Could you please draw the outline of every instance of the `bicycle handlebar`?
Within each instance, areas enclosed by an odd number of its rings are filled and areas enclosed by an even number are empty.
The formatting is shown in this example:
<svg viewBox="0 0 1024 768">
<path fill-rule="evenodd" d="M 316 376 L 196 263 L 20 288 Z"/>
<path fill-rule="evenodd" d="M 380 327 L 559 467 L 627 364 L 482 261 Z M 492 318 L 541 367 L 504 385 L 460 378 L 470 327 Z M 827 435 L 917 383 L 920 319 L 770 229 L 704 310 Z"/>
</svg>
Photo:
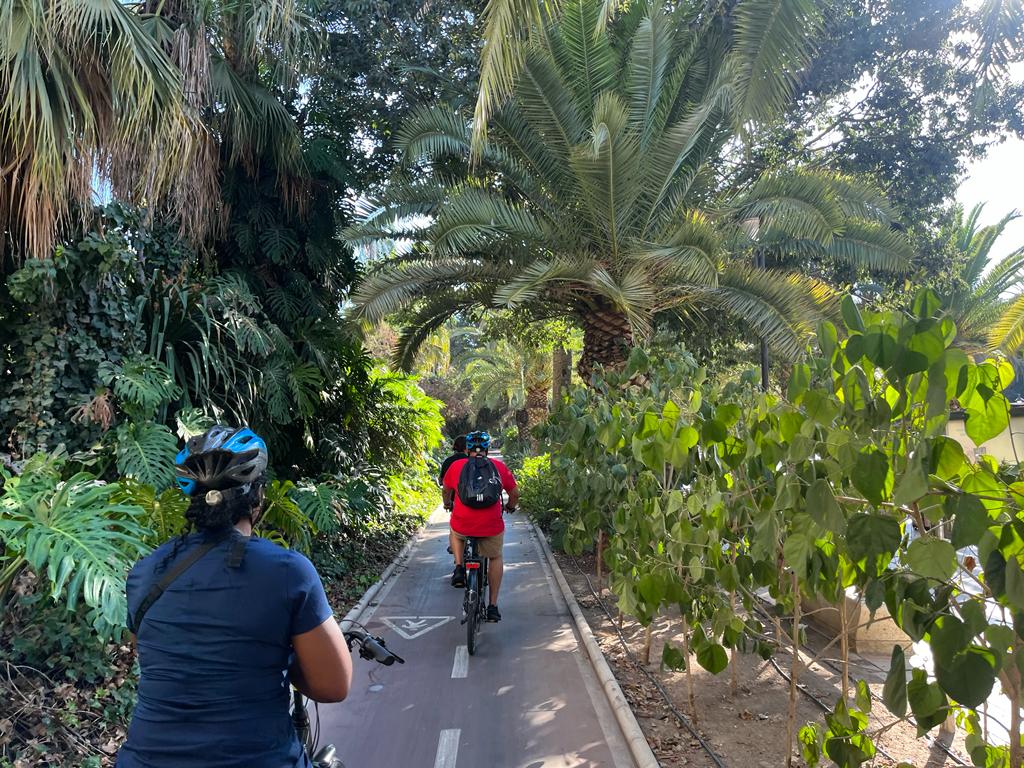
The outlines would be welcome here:
<svg viewBox="0 0 1024 768">
<path fill-rule="evenodd" d="M 396 662 L 404 664 L 405 660 L 386 647 L 385 641 L 378 636 L 374 636 L 363 630 L 351 628 L 342 632 L 351 652 L 355 643 L 359 645 L 359 656 L 364 659 L 371 660 L 386 666 L 392 665 Z"/>
</svg>

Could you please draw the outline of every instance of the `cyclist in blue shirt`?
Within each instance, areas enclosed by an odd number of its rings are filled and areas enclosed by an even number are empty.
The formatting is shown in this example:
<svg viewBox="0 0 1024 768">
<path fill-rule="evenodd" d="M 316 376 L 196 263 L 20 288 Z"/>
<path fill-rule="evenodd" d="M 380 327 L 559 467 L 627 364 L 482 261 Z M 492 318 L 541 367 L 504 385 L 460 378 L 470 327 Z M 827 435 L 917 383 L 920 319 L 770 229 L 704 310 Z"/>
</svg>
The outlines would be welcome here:
<svg viewBox="0 0 1024 768">
<path fill-rule="evenodd" d="M 248 429 L 217 427 L 189 441 L 177 458 L 178 483 L 192 499 L 186 517 L 192 529 L 136 563 L 127 580 L 129 623 L 139 658 L 140 672 L 137 704 L 125 742 L 118 755 L 116 768 L 307 768 L 311 766 L 289 718 L 289 683 L 317 702 L 342 701 L 348 694 L 352 672 L 351 656 L 314 567 L 306 557 L 251 534 L 262 510 L 267 452 L 264 441 Z"/>
</svg>

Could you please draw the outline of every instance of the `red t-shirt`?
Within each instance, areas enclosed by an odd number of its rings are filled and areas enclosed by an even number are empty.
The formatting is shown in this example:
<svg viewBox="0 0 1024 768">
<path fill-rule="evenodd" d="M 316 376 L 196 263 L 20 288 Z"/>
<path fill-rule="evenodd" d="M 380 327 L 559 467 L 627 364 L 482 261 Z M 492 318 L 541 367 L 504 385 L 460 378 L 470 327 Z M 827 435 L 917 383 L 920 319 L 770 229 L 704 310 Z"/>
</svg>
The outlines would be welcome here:
<svg viewBox="0 0 1024 768">
<path fill-rule="evenodd" d="M 444 488 L 456 490 L 451 518 L 451 528 L 464 536 L 481 537 L 494 536 L 504 531 L 504 524 L 502 514 L 502 506 L 500 502 L 488 508 L 476 509 L 464 505 L 458 497 L 457 489 L 460 476 L 467 459 L 461 458 L 452 463 L 445 475 L 443 483 Z M 504 490 L 509 491 L 516 488 L 516 481 L 512 473 L 502 461 L 490 458 L 498 473 Z"/>
</svg>

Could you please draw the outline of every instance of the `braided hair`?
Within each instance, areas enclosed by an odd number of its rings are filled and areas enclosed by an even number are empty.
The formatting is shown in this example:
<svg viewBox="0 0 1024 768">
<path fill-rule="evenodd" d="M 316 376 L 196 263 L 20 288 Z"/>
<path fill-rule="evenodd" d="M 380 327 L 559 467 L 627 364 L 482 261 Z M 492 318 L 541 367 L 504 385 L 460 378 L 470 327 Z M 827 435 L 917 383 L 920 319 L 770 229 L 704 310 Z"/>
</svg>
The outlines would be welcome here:
<svg viewBox="0 0 1024 768">
<path fill-rule="evenodd" d="M 264 500 L 264 486 L 262 482 L 253 482 L 245 493 L 230 496 L 219 503 L 214 505 L 208 501 L 206 493 L 199 493 L 192 497 L 190 505 L 185 514 L 186 523 L 181 533 L 176 539 L 172 549 L 155 570 L 162 571 L 174 560 L 192 532 L 198 532 L 208 535 L 223 535 L 245 517 L 255 522 Z"/>
</svg>

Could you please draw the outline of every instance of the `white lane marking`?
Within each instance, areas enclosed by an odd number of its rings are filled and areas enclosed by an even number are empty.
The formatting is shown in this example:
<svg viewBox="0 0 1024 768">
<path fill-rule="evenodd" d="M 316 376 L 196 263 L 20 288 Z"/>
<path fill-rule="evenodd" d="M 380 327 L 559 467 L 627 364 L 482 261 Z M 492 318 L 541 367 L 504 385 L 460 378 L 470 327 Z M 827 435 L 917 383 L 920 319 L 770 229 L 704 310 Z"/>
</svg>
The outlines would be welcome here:
<svg viewBox="0 0 1024 768">
<path fill-rule="evenodd" d="M 469 659 L 468 648 L 465 644 L 456 647 L 454 660 L 451 677 L 453 679 L 465 678 L 468 676 L 469 664 Z"/>
<path fill-rule="evenodd" d="M 381 621 L 390 627 L 405 639 L 410 640 L 418 637 L 451 621 L 454 616 L 394 616 L 392 617 L 381 617 Z"/>
<path fill-rule="evenodd" d="M 434 768 L 455 768 L 456 764 L 461 729 L 442 730 L 440 733 Z"/>
</svg>

